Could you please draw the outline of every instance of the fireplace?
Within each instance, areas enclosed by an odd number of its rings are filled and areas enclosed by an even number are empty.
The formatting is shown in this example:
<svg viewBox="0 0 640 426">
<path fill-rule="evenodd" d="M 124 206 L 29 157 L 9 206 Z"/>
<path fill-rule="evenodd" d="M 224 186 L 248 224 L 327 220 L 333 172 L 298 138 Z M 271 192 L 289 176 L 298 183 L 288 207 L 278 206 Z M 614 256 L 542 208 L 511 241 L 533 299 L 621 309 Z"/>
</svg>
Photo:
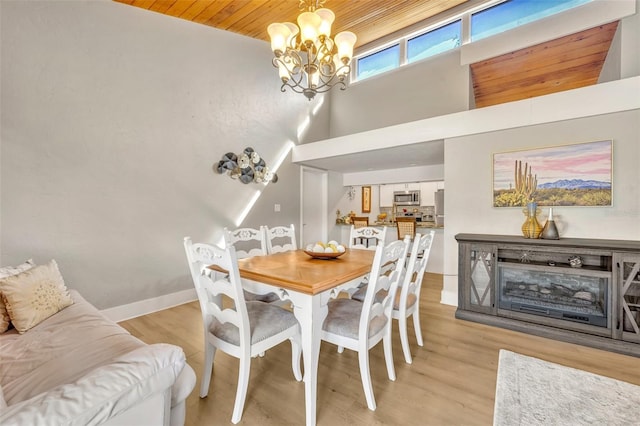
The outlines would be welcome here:
<svg viewBox="0 0 640 426">
<path fill-rule="evenodd" d="M 534 267 L 529 266 L 523 267 L 516 264 L 505 265 L 501 264 L 498 269 L 498 305 L 499 309 L 581 323 L 606 328 L 608 324 L 608 277 L 603 275 L 562 268 L 562 271 L 538 270 Z"/>
<path fill-rule="evenodd" d="M 457 234 L 458 248 L 458 307 L 455 318 L 506 328 L 517 331 L 618 352 L 640 357 L 640 241 L 564 238 L 557 240 L 525 239 L 520 236 L 473 234 Z"/>
</svg>

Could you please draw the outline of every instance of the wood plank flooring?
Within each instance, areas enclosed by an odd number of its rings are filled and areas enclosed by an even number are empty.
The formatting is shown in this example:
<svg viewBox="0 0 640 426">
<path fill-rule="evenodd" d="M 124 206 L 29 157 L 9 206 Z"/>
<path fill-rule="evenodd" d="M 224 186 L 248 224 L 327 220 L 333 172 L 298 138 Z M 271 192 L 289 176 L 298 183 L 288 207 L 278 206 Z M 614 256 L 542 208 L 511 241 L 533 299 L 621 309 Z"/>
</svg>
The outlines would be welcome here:
<svg viewBox="0 0 640 426">
<path fill-rule="evenodd" d="M 376 412 L 367 409 L 355 353 L 347 350 L 338 355 L 335 346 L 325 343 L 320 346 L 317 425 L 492 425 L 498 355 L 500 348 L 640 385 L 640 359 L 632 357 L 455 319 L 455 307 L 439 304 L 442 275 L 426 274 L 421 299 L 421 323 L 425 346 L 418 348 L 410 322 L 409 335 L 414 364 L 405 364 L 395 320 L 393 350 L 397 379 L 394 383 L 387 378 L 382 345 L 377 346 L 370 351 L 371 374 L 377 406 Z M 198 397 L 203 359 L 203 340 L 202 321 L 198 303 L 194 302 L 119 323 L 146 343 L 166 342 L 181 346 L 198 378 L 195 389 L 187 400 L 186 426 L 230 424 L 237 383 L 238 361 L 221 352 L 217 353 L 208 397 L 203 399 Z M 295 381 L 291 368 L 291 351 L 289 343 L 285 343 L 252 360 L 250 381 L 241 425 L 304 425 L 304 384 Z"/>
</svg>

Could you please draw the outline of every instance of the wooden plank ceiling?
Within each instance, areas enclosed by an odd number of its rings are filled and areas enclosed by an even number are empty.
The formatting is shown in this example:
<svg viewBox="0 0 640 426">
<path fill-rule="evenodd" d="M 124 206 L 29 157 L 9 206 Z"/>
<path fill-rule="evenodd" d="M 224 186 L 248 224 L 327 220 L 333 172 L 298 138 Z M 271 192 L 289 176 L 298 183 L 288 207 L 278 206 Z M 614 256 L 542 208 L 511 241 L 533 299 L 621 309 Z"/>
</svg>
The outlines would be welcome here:
<svg viewBox="0 0 640 426">
<path fill-rule="evenodd" d="M 476 63 L 471 65 L 471 71 L 476 107 L 488 106 L 596 84 L 617 26 L 616 22 Z M 263 40 L 268 41 L 267 26 L 274 22 L 295 22 L 300 12 L 298 0 L 113 0 L 118 2 Z M 356 47 L 364 45 L 467 2 L 467 0 L 327 0 L 324 5 L 336 14 L 332 34 L 347 30 L 354 32 L 358 38 Z"/>
<path fill-rule="evenodd" d="M 275 22 L 296 22 L 298 16 L 301 12 L 298 0 L 114 0 L 119 2 L 225 30 L 268 41 L 267 26 Z M 356 46 L 363 45 L 464 3 L 469 0 L 327 0 L 324 6 L 332 10 L 337 15 L 332 30 L 333 35 L 346 30 L 354 32 L 358 38 Z"/>
<path fill-rule="evenodd" d="M 604 25 L 476 63 L 471 65 L 471 69 L 476 107 L 482 107 L 539 96 L 596 84 L 619 22 L 614 22 Z"/>
</svg>

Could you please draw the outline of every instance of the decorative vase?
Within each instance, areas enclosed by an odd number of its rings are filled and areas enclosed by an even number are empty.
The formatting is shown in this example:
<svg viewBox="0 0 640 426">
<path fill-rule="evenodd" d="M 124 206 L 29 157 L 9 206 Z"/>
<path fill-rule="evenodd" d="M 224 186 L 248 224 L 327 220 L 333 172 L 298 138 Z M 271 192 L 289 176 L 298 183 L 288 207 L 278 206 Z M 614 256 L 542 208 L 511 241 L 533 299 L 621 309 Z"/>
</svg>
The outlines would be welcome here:
<svg viewBox="0 0 640 426">
<path fill-rule="evenodd" d="M 552 239 L 556 240 L 559 239 L 559 235 L 553 216 L 553 210 L 551 207 L 549 210 L 549 215 L 547 220 L 540 235 L 540 238 L 545 239 Z"/>
<path fill-rule="evenodd" d="M 522 231 L 525 238 L 537 239 L 540 235 L 542 228 L 537 219 L 537 203 L 533 202 L 528 203 L 524 211 L 526 217 L 525 221 L 522 226 Z"/>
</svg>

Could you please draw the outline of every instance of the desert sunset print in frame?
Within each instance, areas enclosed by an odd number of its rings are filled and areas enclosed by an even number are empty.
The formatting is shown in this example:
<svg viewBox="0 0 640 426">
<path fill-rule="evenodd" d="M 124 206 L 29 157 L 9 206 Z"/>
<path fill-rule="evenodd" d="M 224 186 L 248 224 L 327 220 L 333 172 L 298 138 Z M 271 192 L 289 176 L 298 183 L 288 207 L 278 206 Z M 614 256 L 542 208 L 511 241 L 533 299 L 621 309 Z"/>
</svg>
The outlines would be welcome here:
<svg viewBox="0 0 640 426">
<path fill-rule="evenodd" d="M 533 200 L 540 206 L 612 206 L 612 140 L 599 141 L 493 154 L 493 207 L 520 207 Z"/>
</svg>

